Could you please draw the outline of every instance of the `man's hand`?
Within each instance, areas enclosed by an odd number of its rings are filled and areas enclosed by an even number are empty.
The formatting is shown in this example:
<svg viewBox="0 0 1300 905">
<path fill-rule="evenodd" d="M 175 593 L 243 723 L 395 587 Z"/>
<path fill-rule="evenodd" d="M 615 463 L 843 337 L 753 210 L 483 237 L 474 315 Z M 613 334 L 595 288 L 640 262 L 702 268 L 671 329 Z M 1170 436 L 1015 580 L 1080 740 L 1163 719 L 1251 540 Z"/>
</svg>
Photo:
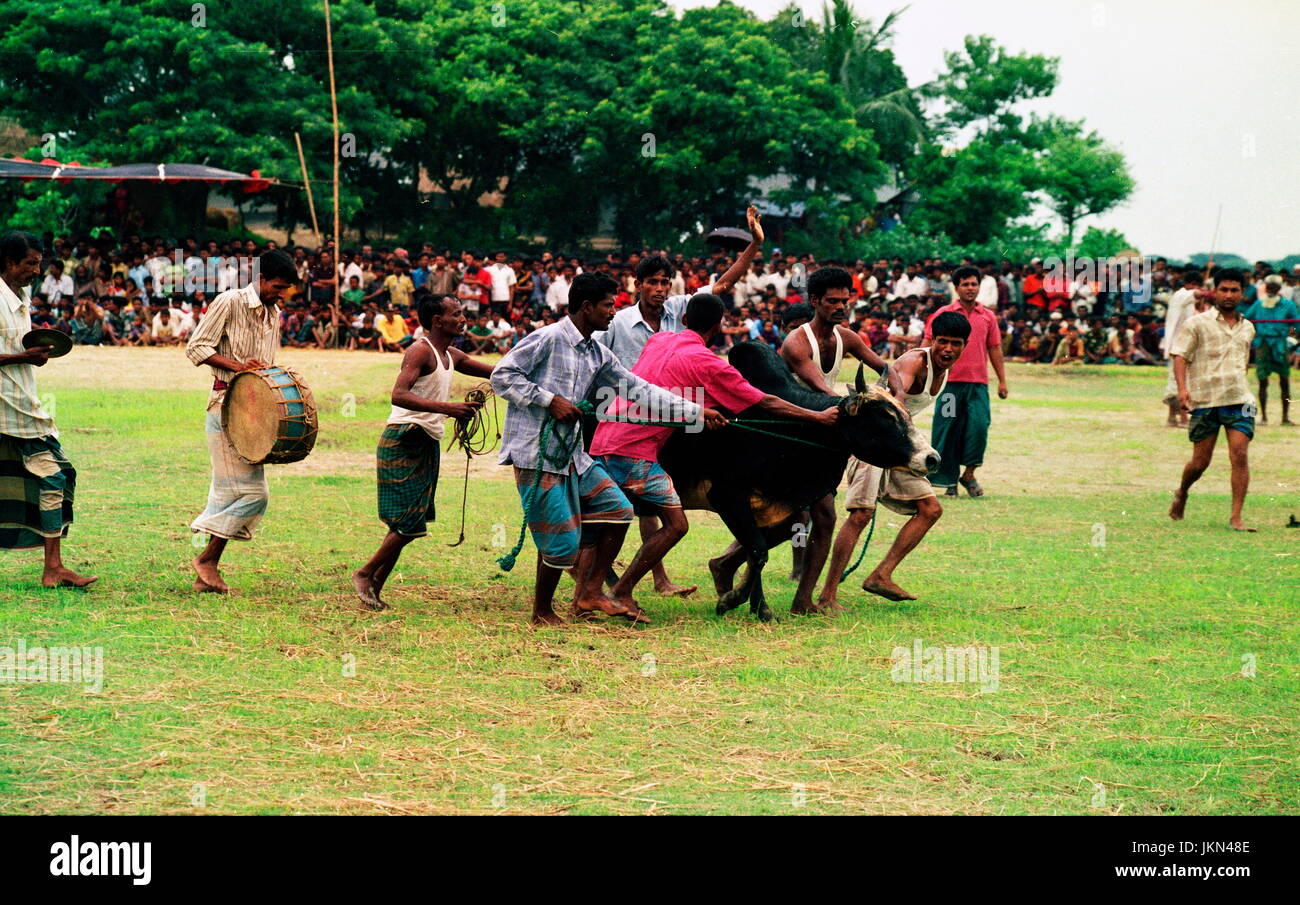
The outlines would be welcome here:
<svg viewBox="0 0 1300 905">
<path fill-rule="evenodd" d="M 43 366 L 47 363 L 51 351 L 51 347 L 45 346 L 36 346 L 17 356 L 21 363 L 29 364 L 39 367 Z"/>
<path fill-rule="evenodd" d="M 753 237 L 753 241 L 760 245 L 764 242 L 765 236 L 761 225 L 759 213 L 754 205 L 749 205 L 746 211 L 747 225 Z"/>
<path fill-rule="evenodd" d="M 1005 381 L 1001 381 L 998 386 L 998 397 L 1001 399 L 1006 399 L 1008 395 L 1008 387 Z"/>
<path fill-rule="evenodd" d="M 838 407 L 831 407 L 817 413 L 816 422 L 820 425 L 826 427 L 834 427 L 838 422 L 840 413 Z"/>
<path fill-rule="evenodd" d="M 239 369 L 240 373 L 247 371 L 263 369 L 267 367 L 267 365 L 256 359 L 250 359 L 247 361 L 242 363 Z"/>
<path fill-rule="evenodd" d="M 724 427 L 728 422 L 725 416 L 715 409 L 704 407 L 702 411 L 703 418 L 707 429 L 716 429 Z"/>
<path fill-rule="evenodd" d="M 451 402 L 444 404 L 445 408 L 444 414 L 457 420 L 463 420 L 471 418 L 477 413 L 482 406 L 482 402 Z"/>
<path fill-rule="evenodd" d="M 555 395 L 548 407 L 548 411 L 557 422 L 565 424 L 576 422 L 581 417 L 581 411 L 574 405 L 562 396 Z"/>
<path fill-rule="evenodd" d="M 1181 413 L 1188 414 L 1192 411 L 1190 392 L 1185 389 L 1178 392 L 1178 401 Z"/>
</svg>

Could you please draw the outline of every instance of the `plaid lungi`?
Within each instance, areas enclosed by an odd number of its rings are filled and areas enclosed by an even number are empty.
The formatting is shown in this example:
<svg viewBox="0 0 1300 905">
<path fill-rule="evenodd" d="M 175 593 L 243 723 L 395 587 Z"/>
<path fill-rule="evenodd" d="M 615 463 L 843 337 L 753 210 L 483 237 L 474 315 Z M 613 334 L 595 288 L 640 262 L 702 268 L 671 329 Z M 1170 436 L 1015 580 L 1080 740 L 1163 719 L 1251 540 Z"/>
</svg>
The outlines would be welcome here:
<svg viewBox="0 0 1300 905">
<path fill-rule="evenodd" d="M 45 539 L 65 537 L 72 521 L 76 474 L 56 438 L 22 438 L 0 435 L 0 549 L 29 549 L 43 546 Z"/>
<path fill-rule="evenodd" d="M 206 414 L 205 429 L 210 456 L 212 475 L 207 506 L 191 525 L 191 531 L 233 540 L 251 540 L 255 528 L 267 509 L 269 493 L 264 466 L 249 465 L 240 458 L 222 429 L 220 405 L 213 404 Z"/>
<path fill-rule="evenodd" d="M 387 425 L 381 436 L 377 450 L 378 516 L 394 533 L 409 537 L 421 537 L 427 535 L 427 522 L 435 520 L 435 494 L 440 465 L 440 443 L 419 426 L 412 424 Z"/>
</svg>

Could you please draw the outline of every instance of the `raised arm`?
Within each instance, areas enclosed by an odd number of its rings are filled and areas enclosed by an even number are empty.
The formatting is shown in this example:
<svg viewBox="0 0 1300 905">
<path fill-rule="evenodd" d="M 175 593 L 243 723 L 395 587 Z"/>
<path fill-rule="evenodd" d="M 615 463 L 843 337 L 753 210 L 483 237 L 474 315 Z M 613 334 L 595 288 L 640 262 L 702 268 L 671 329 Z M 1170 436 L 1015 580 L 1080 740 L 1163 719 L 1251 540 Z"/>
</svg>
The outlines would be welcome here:
<svg viewBox="0 0 1300 905">
<path fill-rule="evenodd" d="M 753 238 L 750 243 L 737 259 L 735 263 L 714 283 L 711 292 L 720 295 L 732 290 L 736 282 L 749 271 L 753 260 L 762 246 L 764 237 L 759 215 L 755 206 L 751 205 L 746 210 L 747 224 Z"/>
</svg>

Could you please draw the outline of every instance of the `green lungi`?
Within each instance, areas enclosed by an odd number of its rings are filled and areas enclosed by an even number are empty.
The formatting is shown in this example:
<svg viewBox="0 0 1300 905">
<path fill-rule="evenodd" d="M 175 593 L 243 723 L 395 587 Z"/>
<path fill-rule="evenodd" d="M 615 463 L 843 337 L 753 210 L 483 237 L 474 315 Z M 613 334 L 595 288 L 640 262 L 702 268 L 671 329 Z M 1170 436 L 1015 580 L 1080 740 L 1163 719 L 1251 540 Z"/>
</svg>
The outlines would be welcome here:
<svg viewBox="0 0 1300 905">
<path fill-rule="evenodd" d="M 976 467 L 983 464 L 991 418 L 991 411 L 987 383 L 956 382 L 950 380 L 937 398 L 932 427 L 932 445 L 942 458 L 940 468 L 929 477 L 933 486 L 947 487 L 956 485 L 963 466 Z"/>
<path fill-rule="evenodd" d="M 50 437 L 35 439 L 0 435 L 0 549 L 27 549 L 43 547 L 46 539 L 65 537 L 73 518 L 76 472 L 63 453 L 57 439 Z"/>
<path fill-rule="evenodd" d="M 427 535 L 427 522 L 435 520 L 435 494 L 440 465 L 440 443 L 417 424 L 387 425 L 381 436 L 377 452 L 378 506 L 380 519 L 394 532 L 409 537 L 421 537 Z"/>
</svg>

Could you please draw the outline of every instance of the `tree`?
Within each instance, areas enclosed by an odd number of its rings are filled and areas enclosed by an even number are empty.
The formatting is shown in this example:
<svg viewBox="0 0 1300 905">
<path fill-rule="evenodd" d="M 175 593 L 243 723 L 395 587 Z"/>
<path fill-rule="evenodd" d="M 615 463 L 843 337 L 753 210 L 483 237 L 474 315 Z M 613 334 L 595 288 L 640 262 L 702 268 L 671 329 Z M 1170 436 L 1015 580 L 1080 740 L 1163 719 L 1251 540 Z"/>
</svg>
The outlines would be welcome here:
<svg viewBox="0 0 1300 905">
<path fill-rule="evenodd" d="M 1049 206 L 1063 220 L 1067 244 L 1072 244 L 1076 223 L 1085 217 L 1104 213 L 1127 199 L 1134 190 L 1135 183 L 1128 171 L 1124 155 L 1108 146 L 1095 132 L 1084 134 L 1080 123 L 1057 123 L 1051 126 L 1042 150 L 1035 155 L 1035 183 L 1047 197 Z"/>
<path fill-rule="evenodd" d="M 1013 107 L 1021 102 L 1050 95 L 1057 85 L 1059 58 L 1022 54 L 1009 54 L 988 35 L 966 37 L 963 52 L 945 52 L 946 71 L 923 90 L 926 97 L 943 101 L 944 107 L 935 124 L 948 137 L 968 127 L 974 127 L 979 135 L 1000 132 L 1015 136 L 1021 135 L 1022 119 Z"/>
</svg>

